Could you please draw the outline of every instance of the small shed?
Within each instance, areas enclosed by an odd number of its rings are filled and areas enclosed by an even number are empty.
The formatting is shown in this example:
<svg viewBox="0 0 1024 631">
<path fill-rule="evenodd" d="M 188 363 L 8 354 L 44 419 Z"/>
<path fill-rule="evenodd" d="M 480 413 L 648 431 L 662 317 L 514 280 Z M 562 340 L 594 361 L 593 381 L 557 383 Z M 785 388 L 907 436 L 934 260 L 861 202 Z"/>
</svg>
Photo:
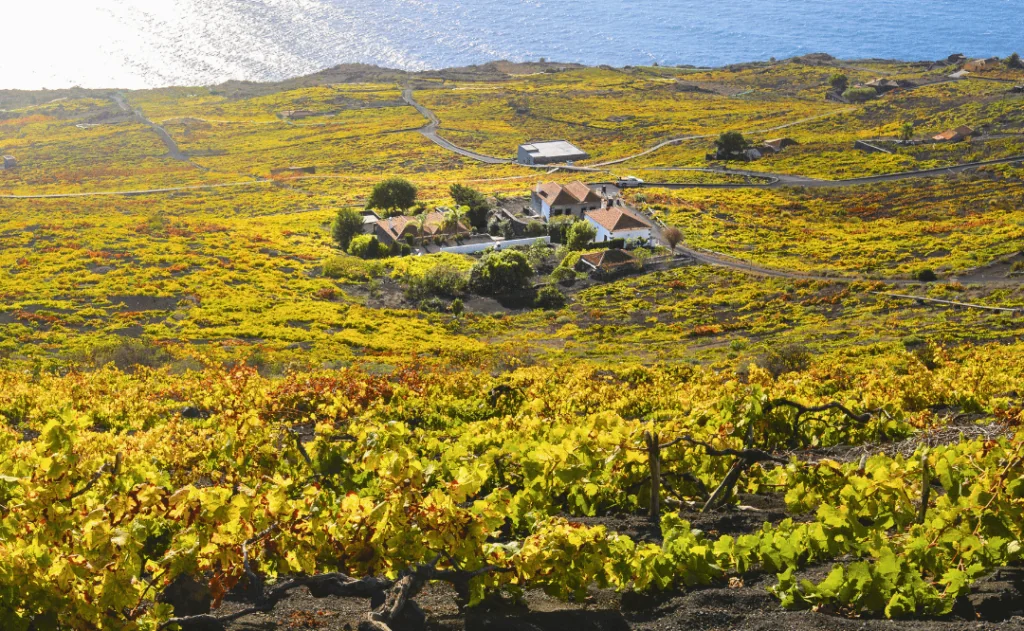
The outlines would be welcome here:
<svg viewBox="0 0 1024 631">
<path fill-rule="evenodd" d="M 946 131 L 933 137 L 936 142 L 959 142 L 967 139 L 975 135 L 976 132 L 969 126 L 964 125 Z"/>
<path fill-rule="evenodd" d="M 779 153 L 788 147 L 800 144 L 791 138 L 781 138 L 764 141 L 763 148 L 769 149 L 773 153 Z"/>
<path fill-rule="evenodd" d="M 555 163 L 563 163 L 588 159 L 590 155 L 572 144 L 564 140 L 536 142 L 520 145 L 517 154 L 517 163 L 525 165 L 539 165 Z"/>
<path fill-rule="evenodd" d="M 969 61 L 964 65 L 964 69 L 973 72 L 996 68 L 1002 64 L 1001 60 L 997 57 L 994 57 L 986 59 L 976 59 Z"/>
<path fill-rule="evenodd" d="M 4 155 L 0 161 L 0 168 L 4 169 L 4 170 L 17 168 L 17 160 L 12 156 L 8 155 Z"/>
<path fill-rule="evenodd" d="M 601 274 L 609 274 L 635 268 L 638 261 L 628 252 L 621 249 L 610 249 L 604 251 L 585 254 L 580 257 L 576 267 L 577 271 Z"/>
<path fill-rule="evenodd" d="M 879 78 L 864 84 L 867 87 L 875 89 L 878 94 L 884 94 L 893 90 L 895 90 L 901 87 L 899 82 L 889 79 Z"/>
</svg>

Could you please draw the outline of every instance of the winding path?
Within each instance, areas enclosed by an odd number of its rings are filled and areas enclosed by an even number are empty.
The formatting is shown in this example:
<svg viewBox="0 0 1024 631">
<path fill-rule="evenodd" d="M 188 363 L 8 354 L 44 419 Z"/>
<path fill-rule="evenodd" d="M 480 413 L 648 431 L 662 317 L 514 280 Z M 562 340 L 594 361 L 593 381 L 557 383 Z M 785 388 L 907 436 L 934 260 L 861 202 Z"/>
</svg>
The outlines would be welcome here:
<svg viewBox="0 0 1024 631">
<path fill-rule="evenodd" d="M 512 160 L 485 155 L 462 148 L 439 136 L 437 132 L 440 125 L 440 120 L 433 112 L 414 100 L 412 91 L 409 87 L 402 90 L 402 99 L 408 104 L 413 107 L 428 120 L 428 124 L 417 130 L 426 138 L 445 149 L 465 157 L 487 164 L 510 164 Z"/>
<path fill-rule="evenodd" d="M 115 102 L 123 111 L 131 114 L 141 122 L 147 125 L 156 133 L 167 148 L 169 157 L 175 160 L 179 161 L 192 163 L 188 155 L 181 151 L 177 144 L 170 135 L 164 128 L 145 117 L 141 110 L 131 108 L 124 96 L 119 93 L 115 93 L 111 97 Z"/>
<path fill-rule="evenodd" d="M 914 178 L 933 177 L 954 174 L 986 166 L 1024 162 L 1024 155 L 966 163 L 948 167 L 914 170 L 896 173 L 837 180 L 827 180 L 795 175 L 761 172 L 732 169 L 673 168 L 669 167 L 652 169 L 662 171 L 689 171 L 767 179 L 766 183 L 727 183 L 723 184 L 703 183 L 668 183 L 646 182 L 641 186 L 646 188 L 683 189 L 699 188 L 704 189 L 766 189 L 787 187 L 832 188 L 869 185 Z M 614 182 L 601 182 L 596 184 L 614 185 Z"/>
</svg>

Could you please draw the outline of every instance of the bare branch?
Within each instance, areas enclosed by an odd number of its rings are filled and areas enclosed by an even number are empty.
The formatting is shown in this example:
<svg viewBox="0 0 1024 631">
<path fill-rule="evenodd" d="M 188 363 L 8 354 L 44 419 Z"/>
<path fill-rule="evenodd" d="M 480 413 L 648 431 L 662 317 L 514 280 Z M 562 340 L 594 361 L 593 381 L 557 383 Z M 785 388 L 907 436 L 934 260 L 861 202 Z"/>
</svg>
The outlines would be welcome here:
<svg viewBox="0 0 1024 631">
<path fill-rule="evenodd" d="M 708 455 L 715 457 L 733 456 L 743 461 L 748 465 L 760 462 L 765 462 L 769 461 L 781 464 L 788 464 L 787 460 L 781 458 L 759 449 L 745 449 L 741 450 L 729 449 L 716 449 L 706 443 L 694 439 L 688 436 L 682 436 L 679 440 L 703 448 Z"/>
<path fill-rule="evenodd" d="M 776 399 L 767 404 L 766 412 L 779 407 L 789 407 L 794 408 L 797 412 L 795 420 L 799 420 L 802 415 L 809 413 L 823 412 L 829 410 L 838 410 L 852 420 L 862 423 L 868 422 L 871 417 L 871 413 L 867 412 L 857 415 L 839 402 L 832 402 L 818 406 L 808 406 L 786 399 Z"/>
</svg>

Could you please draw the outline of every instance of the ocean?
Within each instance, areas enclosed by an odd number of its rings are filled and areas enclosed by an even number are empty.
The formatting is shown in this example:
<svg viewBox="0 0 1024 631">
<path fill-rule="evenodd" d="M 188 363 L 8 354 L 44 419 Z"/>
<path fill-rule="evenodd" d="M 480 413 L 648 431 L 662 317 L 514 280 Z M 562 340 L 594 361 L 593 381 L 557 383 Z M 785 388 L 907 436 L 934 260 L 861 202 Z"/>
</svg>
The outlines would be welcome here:
<svg viewBox="0 0 1024 631">
<path fill-rule="evenodd" d="M 4 0 L 0 23 L 0 88 L 51 89 L 71 86 L 137 88 L 218 83 L 230 79 L 275 80 L 308 73 L 340 63 L 362 62 L 415 71 L 480 63 L 495 59 L 572 61 L 594 65 L 669 64 L 716 65 L 821 52 L 845 58 L 940 59 L 956 52 L 979 57 L 1024 52 L 1024 0 L 553 0 L 28 0 Z"/>
</svg>

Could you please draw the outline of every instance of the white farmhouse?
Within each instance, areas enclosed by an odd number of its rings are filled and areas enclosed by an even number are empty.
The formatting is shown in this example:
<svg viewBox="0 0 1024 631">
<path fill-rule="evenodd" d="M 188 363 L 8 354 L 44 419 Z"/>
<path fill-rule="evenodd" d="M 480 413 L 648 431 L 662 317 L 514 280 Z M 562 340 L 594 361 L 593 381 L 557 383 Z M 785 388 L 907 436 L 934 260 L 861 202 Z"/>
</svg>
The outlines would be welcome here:
<svg viewBox="0 0 1024 631">
<path fill-rule="evenodd" d="M 601 209 L 603 202 L 602 196 L 582 182 L 576 181 L 564 186 L 554 182 L 537 185 L 531 195 L 531 206 L 534 211 L 548 221 L 553 217 L 570 215 L 582 220 L 584 212 Z"/>
<path fill-rule="evenodd" d="M 619 239 L 630 240 L 639 238 L 650 244 L 652 236 L 650 224 L 631 211 L 623 207 L 613 206 L 606 208 L 585 213 L 585 219 L 594 226 L 597 232 L 595 242 L 599 243 Z"/>
</svg>

